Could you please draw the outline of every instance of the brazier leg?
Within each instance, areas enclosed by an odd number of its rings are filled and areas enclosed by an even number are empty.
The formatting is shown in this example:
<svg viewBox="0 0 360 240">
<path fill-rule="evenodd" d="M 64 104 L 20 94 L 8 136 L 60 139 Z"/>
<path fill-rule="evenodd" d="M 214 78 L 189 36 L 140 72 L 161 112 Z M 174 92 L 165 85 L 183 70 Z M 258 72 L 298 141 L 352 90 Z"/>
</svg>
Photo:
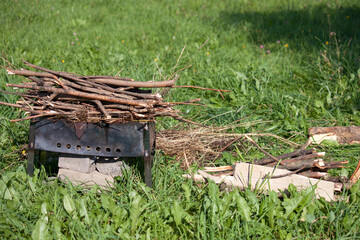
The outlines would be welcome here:
<svg viewBox="0 0 360 240">
<path fill-rule="evenodd" d="M 150 155 L 144 157 L 144 171 L 145 183 L 146 183 L 148 187 L 152 188 L 152 176 L 151 172 L 153 157 L 155 157 L 151 154 L 148 154 Z"/>
<path fill-rule="evenodd" d="M 27 172 L 30 176 L 33 176 L 34 170 L 34 164 L 35 140 L 35 126 L 32 124 L 30 124 L 29 135 L 28 153 L 28 157 Z"/>
</svg>

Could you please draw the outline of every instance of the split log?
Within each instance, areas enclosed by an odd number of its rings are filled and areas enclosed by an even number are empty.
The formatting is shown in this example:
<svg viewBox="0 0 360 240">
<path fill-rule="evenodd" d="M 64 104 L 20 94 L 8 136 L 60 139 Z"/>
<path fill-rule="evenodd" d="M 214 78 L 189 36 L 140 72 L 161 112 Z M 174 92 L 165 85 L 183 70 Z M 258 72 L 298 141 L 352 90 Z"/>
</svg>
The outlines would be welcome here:
<svg viewBox="0 0 360 240">
<path fill-rule="evenodd" d="M 235 179 L 240 183 L 242 188 L 247 188 L 250 186 L 251 189 L 256 189 L 262 191 L 268 191 L 273 190 L 277 192 L 283 191 L 287 189 L 289 184 L 293 184 L 299 189 L 305 189 L 314 185 L 317 185 L 317 188 L 315 189 L 316 197 L 324 197 L 328 201 L 332 201 L 334 198 L 334 183 L 332 182 L 320 180 L 303 176 L 297 174 L 293 174 L 282 178 L 272 179 L 265 178 L 263 177 L 274 175 L 280 175 L 284 174 L 291 173 L 290 171 L 282 169 L 273 169 L 275 168 L 245 163 L 236 163 L 234 174 Z"/>
<path fill-rule="evenodd" d="M 356 126 L 352 126 L 344 127 L 336 126 L 338 127 L 313 127 L 309 129 L 310 140 L 315 144 L 320 144 L 322 141 L 327 140 L 334 141 L 334 142 L 342 145 L 349 144 L 360 144 L 360 127 Z"/>
</svg>

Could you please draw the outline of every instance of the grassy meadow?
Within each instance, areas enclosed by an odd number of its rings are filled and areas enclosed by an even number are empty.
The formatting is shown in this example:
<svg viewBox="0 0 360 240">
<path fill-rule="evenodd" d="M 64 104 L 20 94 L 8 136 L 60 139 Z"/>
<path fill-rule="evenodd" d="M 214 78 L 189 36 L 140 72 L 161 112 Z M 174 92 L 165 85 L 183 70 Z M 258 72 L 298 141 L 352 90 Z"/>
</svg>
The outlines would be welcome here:
<svg viewBox="0 0 360 240">
<path fill-rule="evenodd" d="M 197 1 L 186 0 L 176 1 L 118 1 L 102 0 L 86 1 L 0 0 L 0 89 L 12 91 L 5 83 L 21 82 L 22 78 L 6 74 L 5 67 L 24 68 L 23 60 L 58 71 L 74 72 L 85 75 L 117 75 L 143 81 L 167 79 L 172 73 L 191 65 L 180 73 L 177 85 L 193 85 L 210 88 L 230 89 L 230 93 L 223 94 L 195 89 L 172 89 L 166 98 L 170 101 L 181 101 L 200 97 L 207 107 L 187 106 L 179 108 L 185 118 L 220 126 L 237 121 L 242 123 L 232 130 L 238 133 L 273 133 L 301 144 L 306 142 L 309 126 L 360 125 L 360 2 L 352 0 L 290 1 L 281 0 Z M 27 142 L 28 122 L 12 123 L 8 120 L 23 117 L 24 113 L 12 108 L 0 105 L 0 238 L 7 239 L 251 239 L 349 239 L 360 238 L 360 183 L 340 195 L 340 201 L 329 203 L 322 199 L 316 200 L 312 189 L 300 192 L 293 188 L 289 190 L 290 194 L 281 200 L 273 191 L 267 196 L 249 191 L 222 192 L 214 183 L 198 185 L 181 177 L 184 172 L 171 156 L 156 155 L 153 171 L 154 189 L 149 189 L 143 182 L 140 172 L 136 167 L 118 182 L 116 189 L 105 191 L 96 187 L 85 189 L 48 179 L 44 169 L 39 168 L 33 178 L 26 175 L 26 153 L 23 149 Z M 349 166 L 341 171 L 335 170 L 332 174 L 350 177 L 359 159 L 360 146 L 318 146 L 328 153 L 326 160 L 349 160 Z M 280 154 L 291 150 L 272 139 L 256 138 L 257 142 L 273 155 Z M 158 130 L 178 127 L 178 122 L 172 119 L 159 119 L 157 126 Z M 263 156 L 255 148 L 241 154 L 246 161 Z M 0 93 L 0 101 L 15 102 L 18 97 Z M 232 162 L 241 158 L 229 159 L 225 156 L 215 164 Z M 177 60 L 185 45 L 185 49 L 177 65 Z"/>
</svg>

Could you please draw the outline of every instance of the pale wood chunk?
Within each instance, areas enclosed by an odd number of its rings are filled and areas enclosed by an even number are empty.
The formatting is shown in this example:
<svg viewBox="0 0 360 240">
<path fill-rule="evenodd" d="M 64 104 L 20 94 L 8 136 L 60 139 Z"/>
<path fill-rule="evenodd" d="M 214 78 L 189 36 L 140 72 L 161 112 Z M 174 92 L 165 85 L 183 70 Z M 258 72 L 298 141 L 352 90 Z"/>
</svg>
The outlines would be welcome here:
<svg viewBox="0 0 360 240">
<path fill-rule="evenodd" d="M 274 176 L 288 174 L 292 172 L 282 169 L 277 169 L 273 172 L 274 168 L 246 163 L 236 163 L 234 177 L 237 181 L 237 185 L 241 188 L 247 188 L 250 186 L 251 190 L 257 189 L 261 191 L 266 192 L 272 190 L 277 192 L 286 190 L 290 184 L 294 185 L 300 190 L 308 188 L 314 185 L 318 185 L 315 191 L 317 198 L 324 197 L 328 201 L 334 201 L 334 183 L 329 181 L 325 181 L 307 177 L 295 174 L 288 176 L 280 178 L 268 179 L 262 179 L 269 174 Z"/>
</svg>

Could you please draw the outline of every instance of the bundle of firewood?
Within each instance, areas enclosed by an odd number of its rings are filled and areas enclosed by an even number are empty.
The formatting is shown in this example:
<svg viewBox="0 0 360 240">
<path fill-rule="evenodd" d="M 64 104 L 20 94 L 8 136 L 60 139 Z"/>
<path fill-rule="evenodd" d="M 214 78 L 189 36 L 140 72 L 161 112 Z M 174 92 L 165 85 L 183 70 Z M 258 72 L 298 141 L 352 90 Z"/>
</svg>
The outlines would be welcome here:
<svg viewBox="0 0 360 240">
<path fill-rule="evenodd" d="M 324 155 L 325 157 L 325 152 L 318 152 L 314 149 L 298 150 L 282 155 L 263 158 L 258 160 L 254 160 L 254 164 L 266 166 L 271 167 L 275 167 L 281 169 L 285 169 L 292 172 L 288 174 L 298 174 L 314 178 L 322 179 L 326 179 L 331 181 L 338 182 L 346 179 L 340 179 L 336 177 L 331 177 L 327 172 L 329 169 L 344 168 L 348 161 L 342 161 L 328 162 L 323 160 Z M 213 172 L 221 172 L 226 171 L 233 170 L 233 166 L 223 166 L 219 167 L 205 167 L 204 171 Z M 272 178 L 278 178 L 283 176 L 272 176 Z"/>
<path fill-rule="evenodd" d="M 55 118 L 64 118 L 70 121 L 82 121 L 93 123 L 104 121 L 108 123 L 121 123 L 133 121 L 152 121 L 159 116 L 169 116 L 179 120 L 188 121 L 180 117 L 178 111 L 172 108 L 173 106 L 183 104 L 195 104 L 201 99 L 196 99 L 183 102 L 164 102 L 160 94 L 154 94 L 150 91 L 141 88 L 166 88 L 179 87 L 174 85 L 178 76 L 176 75 L 170 80 L 155 82 L 141 82 L 128 78 L 105 76 L 82 76 L 72 73 L 55 71 L 43 68 L 24 61 L 26 65 L 41 71 L 18 70 L 14 69 L 7 69 L 8 74 L 20 75 L 26 77 L 26 82 L 19 84 L 6 84 L 16 89 L 21 87 L 29 90 L 26 92 L 8 92 L 0 89 L 2 93 L 21 95 L 21 100 L 16 102 L 16 104 L 0 102 L 0 104 L 20 108 L 31 116 L 14 120 L 13 121 L 42 117 Z M 197 87 L 193 86 L 179 86 L 182 87 Z"/>
</svg>

